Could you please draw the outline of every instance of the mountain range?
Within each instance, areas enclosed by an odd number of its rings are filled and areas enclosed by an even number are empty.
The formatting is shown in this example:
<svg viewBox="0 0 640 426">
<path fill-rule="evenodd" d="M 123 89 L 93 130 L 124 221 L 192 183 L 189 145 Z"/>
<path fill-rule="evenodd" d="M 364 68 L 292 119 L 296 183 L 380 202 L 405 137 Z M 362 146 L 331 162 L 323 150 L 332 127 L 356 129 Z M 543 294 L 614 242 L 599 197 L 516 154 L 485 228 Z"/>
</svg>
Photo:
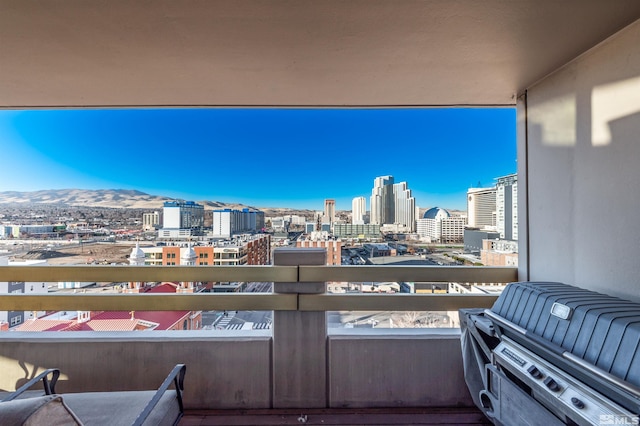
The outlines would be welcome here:
<svg viewBox="0 0 640 426">
<path fill-rule="evenodd" d="M 58 189 L 56 190 L 43 190 L 27 192 L 9 191 L 0 191 L 0 204 L 60 204 L 68 206 L 115 208 L 161 209 L 165 201 L 179 200 L 177 198 L 152 195 L 136 190 L 110 189 L 102 190 L 67 189 Z M 201 204 L 204 204 L 206 209 L 234 208 L 246 208 L 249 207 L 241 204 L 233 204 L 214 201 L 197 201 Z"/>
<path fill-rule="evenodd" d="M 136 190 L 112 189 L 89 190 L 81 189 L 57 189 L 55 190 L 44 190 L 24 192 L 16 191 L 0 191 L 0 204 L 9 204 L 13 205 L 20 204 L 54 204 L 77 207 L 120 208 L 153 209 L 158 210 L 162 208 L 165 201 L 180 200 L 172 197 L 152 195 Z M 227 203 L 218 201 L 192 200 L 204 206 L 206 210 L 222 209 L 226 208 L 233 209 L 241 209 L 246 208 L 262 210 L 266 213 L 279 213 L 286 212 L 292 214 L 296 211 L 303 211 L 308 212 L 308 210 L 299 210 L 287 208 L 259 208 L 236 203 Z"/>
</svg>

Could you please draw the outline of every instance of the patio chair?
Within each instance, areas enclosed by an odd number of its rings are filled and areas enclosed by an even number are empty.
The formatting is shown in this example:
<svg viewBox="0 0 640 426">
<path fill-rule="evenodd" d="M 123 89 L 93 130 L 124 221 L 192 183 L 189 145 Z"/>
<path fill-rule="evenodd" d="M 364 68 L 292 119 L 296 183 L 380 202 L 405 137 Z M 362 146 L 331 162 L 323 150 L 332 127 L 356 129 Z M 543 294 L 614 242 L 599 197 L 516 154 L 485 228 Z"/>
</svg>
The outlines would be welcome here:
<svg viewBox="0 0 640 426">
<path fill-rule="evenodd" d="M 157 390 L 141 391 L 79 392 L 80 393 L 48 394 L 45 385 L 45 395 L 21 399 L 20 396 L 38 381 L 38 376 L 0 402 L 0 424 L 5 425 L 73 424 L 84 425 L 177 425 L 184 412 L 182 397 L 186 368 L 185 364 L 177 364 Z M 50 387 L 52 381 L 47 379 L 50 392 L 55 389 Z M 175 392 L 168 391 L 173 382 Z"/>
<path fill-rule="evenodd" d="M 21 386 L 16 391 L 10 392 L 0 392 L 0 402 L 4 402 L 11 401 L 17 398 L 22 399 L 38 396 L 50 395 L 55 394 L 55 386 L 60 374 L 59 368 L 52 368 L 44 371 L 31 379 Z M 30 389 L 40 381 L 42 381 L 43 387 L 43 391 L 35 390 Z"/>
</svg>

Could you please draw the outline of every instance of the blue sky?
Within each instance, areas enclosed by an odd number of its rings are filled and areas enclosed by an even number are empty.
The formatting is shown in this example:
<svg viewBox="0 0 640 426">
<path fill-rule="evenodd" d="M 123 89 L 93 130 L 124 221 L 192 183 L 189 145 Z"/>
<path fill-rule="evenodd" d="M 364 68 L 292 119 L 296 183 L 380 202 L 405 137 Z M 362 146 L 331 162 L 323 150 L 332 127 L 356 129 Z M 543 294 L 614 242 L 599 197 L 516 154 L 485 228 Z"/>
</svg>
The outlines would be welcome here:
<svg viewBox="0 0 640 426">
<path fill-rule="evenodd" d="M 156 109 L 0 111 L 0 191 L 25 191 L 72 188 L 87 189 L 136 189 L 150 194 L 192 200 L 206 200 L 245 204 L 257 207 L 286 207 L 322 210 L 324 198 L 334 198 L 338 209 L 350 210 L 352 197 L 363 196 L 369 198 L 375 177 L 392 174 L 397 182 L 406 181 L 420 207 L 439 207 L 466 210 L 466 192 L 469 187 L 492 185 L 496 177 L 516 172 L 516 149 L 515 108 L 471 109 L 453 109 Z"/>
</svg>

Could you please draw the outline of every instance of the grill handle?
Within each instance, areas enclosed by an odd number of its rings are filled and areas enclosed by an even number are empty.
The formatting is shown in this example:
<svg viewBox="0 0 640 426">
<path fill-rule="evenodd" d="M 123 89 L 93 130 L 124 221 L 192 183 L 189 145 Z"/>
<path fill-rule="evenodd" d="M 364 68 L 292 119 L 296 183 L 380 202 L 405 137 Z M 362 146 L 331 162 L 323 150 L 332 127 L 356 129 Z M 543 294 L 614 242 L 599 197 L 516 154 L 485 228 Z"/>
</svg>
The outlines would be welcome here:
<svg viewBox="0 0 640 426">
<path fill-rule="evenodd" d="M 640 399 L 640 388 L 633 385 L 589 363 L 556 345 L 499 316 L 487 308 L 484 314 L 503 327 L 513 330 L 547 350 L 560 357 L 574 364 L 607 381 L 614 383 L 619 387 L 623 389 L 635 397 Z"/>
</svg>

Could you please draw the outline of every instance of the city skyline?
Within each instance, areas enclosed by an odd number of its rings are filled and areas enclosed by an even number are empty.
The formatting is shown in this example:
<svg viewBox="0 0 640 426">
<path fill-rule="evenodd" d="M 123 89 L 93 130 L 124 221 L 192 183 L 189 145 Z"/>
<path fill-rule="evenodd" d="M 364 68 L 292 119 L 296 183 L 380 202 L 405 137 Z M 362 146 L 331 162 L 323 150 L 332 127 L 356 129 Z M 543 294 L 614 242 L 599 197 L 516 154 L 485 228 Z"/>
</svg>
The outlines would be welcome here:
<svg viewBox="0 0 640 426">
<path fill-rule="evenodd" d="M 28 191 L 69 188 L 90 189 L 134 189 L 150 194 L 197 201 L 204 200 L 246 204 L 258 207 L 282 207 L 322 210 L 325 199 L 335 199 L 337 210 L 350 210 L 352 199 L 363 195 L 368 201 L 375 177 L 392 174 L 397 182 L 407 182 L 419 207 L 440 207 L 465 210 L 468 187 L 493 185 L 496 178 L 516 172 L 515 108 L 399 109 L 273 109 L 148 109 L 0 111 L 0 137 L 3 166 L 0 170 L 0 191 Z"/>
</svg>

